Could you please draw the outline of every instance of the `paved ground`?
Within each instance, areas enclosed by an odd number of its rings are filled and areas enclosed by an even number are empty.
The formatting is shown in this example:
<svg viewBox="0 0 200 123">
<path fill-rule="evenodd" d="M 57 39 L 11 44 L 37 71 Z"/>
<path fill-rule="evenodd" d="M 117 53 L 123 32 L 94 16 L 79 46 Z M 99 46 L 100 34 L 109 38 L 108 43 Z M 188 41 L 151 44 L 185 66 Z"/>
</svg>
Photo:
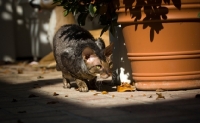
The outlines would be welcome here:
<svg viewBox="0 0 200 123">
<path fill-rule="evenodd" d="M 86 93 L 81 93 L 75 90 L 75 88 L 69 89 L 63 89 L 62 84 L 61 73 L 51 69 L 48 70 L 31 67 L 23 64 L 17 65 L 6 65 L 0 66 L 0 123 L 200 123 L 200 89 L 190 90 L 157 92 L 155 91 L 145 91 L 123 92 L 117 92 L 115 87 L 110 86 L 103 84 L 99 91 L 90 91 Z M 102 91 L 107 91 L 107 94 L 102 94 Z M 159 99 L 157 94 L 161 94 Z"/>
</svg>

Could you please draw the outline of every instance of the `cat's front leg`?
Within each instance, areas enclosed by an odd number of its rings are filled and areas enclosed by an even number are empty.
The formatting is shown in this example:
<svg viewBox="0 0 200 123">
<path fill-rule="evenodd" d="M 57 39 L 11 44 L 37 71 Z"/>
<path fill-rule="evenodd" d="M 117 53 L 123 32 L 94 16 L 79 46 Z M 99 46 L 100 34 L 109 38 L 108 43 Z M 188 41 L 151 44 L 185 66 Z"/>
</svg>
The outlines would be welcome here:
<svg viewBox="0 0 200 123">
<path fill-rule="evenodd" d="M 63 88 L 67 89 L 65 88 L 71 88 L 70 81 L 70 80 L 63 77 Z"/>
<path fill-rule="evenodd" d="M 76 79 L 76 83 L 78 87 L 78 90 L 81 92 L 88 92 L 88 90 L 89 92 L 88 87 L 85 81 L 78 79 Z"/>
<path fill-rule="evenodd" d="M 72 79 L 71 75 L 67 72 L 68 73 L 62 73 L 63 79 L 63 88 L 71 88 L 70 81 L 70 79 Z"/>
</svg>

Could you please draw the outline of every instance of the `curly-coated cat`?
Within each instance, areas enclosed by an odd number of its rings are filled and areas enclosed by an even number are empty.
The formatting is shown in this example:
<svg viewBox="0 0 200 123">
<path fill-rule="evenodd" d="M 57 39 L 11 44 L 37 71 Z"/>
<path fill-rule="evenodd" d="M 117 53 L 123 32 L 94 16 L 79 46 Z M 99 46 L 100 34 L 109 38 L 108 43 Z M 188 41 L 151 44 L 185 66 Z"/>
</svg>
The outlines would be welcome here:
<svg viewBox="0 0 200 123">
<path fill-rule="evenodd" d="M 75 80 L 77 85 L 80 92 L 86 92 L 95 85 L 97 73 L 98 75 L 99 73 L 101 78 L 108 78 L 111 74 L 111 68 L 109 68 L 113 65 L 107 61 L 110 61 L 110 57 L 112 54 L 112 44 L 106 48 L 104 43 L 102 39 L 101 38 L 95 39 L 90 33 L 90 32 L 79 26 L 74 24 L 69 24 L 61 27 L 57 32 L 54 37 L 53 42 L 53 49 L 54 55 L 57 65 L 56 67 L 58 71 L 62 71 L 63 78 L 64 88 L 70 88 L 70 82 L 71 80 Z"/>
</svg>

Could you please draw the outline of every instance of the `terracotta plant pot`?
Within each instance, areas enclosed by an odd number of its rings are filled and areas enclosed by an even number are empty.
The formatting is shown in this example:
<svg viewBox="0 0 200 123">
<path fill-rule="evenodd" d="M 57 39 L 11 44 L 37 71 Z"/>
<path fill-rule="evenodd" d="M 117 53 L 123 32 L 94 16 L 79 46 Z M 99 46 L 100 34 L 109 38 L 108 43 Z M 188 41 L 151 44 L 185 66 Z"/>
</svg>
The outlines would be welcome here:
<svg viewBox="0 0 200 123">
<path fill-rule="evenodd" d="M 200 88 L 200 23 L 200 3 L 196 0 L 182 0 L 181 10 L 176 9 L 173 5 L 168 5 L 169 12 L 167 15 L 168 19 L 166 20 L 142 21 L 146 15 L 142 11 L 142 18 L 135 23 L 133 18 L 132 20 L 129 15 L 124 13 L 124 7 L 119 10 L 118 24 L 119 22 L 122 26 L 122 31 L 126 45 L 128 53 L 128 58 L 131 62 L 132 72 L 132 76 L 135 82 L 136 90 L 154 90 L 158 89 L 169 90 L 192 89 L 196 88 Z M 149 25 L 149 27 L 143 29 L 144 25 Z"/>
</svg>

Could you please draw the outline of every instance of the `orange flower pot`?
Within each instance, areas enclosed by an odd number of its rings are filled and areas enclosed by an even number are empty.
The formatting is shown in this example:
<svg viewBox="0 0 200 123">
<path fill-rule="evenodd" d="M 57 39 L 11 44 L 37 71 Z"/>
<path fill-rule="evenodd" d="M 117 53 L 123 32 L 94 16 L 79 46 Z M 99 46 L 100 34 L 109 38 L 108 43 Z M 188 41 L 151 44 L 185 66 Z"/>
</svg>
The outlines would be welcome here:
<svg viewBox="0 0 200 123">
<path fill-rule="evenodd" d="M 173 5 L 168 5 L 169 12 L 167 15 L 168 19 L 166 20 L 142 21 L 145 16 L 144 11 L 142 14 L 142 18 L 136 22 L 129 15 L 124 13 L 124 8 L 121 8 L 118 12 L 118 21 L 122 26 L 122 31 L 127 49 L 128 54 L 128 58 L 131 62 L 132 73 L 132 77 L 135 82 L 136 90 L 154 90 L 158 89 L 169 90 L 174 90 L 189 89 L 200 88 L 200 5 L 197 0 L 182 0 L 181 10 L 176 9 Z M 147 28 L 143 29 L 144 25 L 150 25 Z"/>
</svg>

